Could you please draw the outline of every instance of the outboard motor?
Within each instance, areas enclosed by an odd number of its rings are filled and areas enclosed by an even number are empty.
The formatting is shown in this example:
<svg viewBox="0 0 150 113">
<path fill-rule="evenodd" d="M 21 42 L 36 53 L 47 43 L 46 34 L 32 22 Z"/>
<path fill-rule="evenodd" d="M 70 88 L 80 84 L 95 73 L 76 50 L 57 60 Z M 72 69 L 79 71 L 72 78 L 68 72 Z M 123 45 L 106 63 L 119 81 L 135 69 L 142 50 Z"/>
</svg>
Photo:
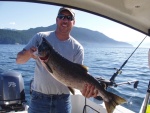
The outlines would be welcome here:
<svg viewBox="0 0 150 113">
<path fill-rule="evenodd" d="M 25 109 L 24 105 L 25 101 L 24 83 L 23 79 L 20 73 L 13 71 L 7 71 L 9 72 L 0 73 L 0 113 L 1 113 L 5 112 L 4 113 L 12 111 L 21 111 Z"/>
</svg>

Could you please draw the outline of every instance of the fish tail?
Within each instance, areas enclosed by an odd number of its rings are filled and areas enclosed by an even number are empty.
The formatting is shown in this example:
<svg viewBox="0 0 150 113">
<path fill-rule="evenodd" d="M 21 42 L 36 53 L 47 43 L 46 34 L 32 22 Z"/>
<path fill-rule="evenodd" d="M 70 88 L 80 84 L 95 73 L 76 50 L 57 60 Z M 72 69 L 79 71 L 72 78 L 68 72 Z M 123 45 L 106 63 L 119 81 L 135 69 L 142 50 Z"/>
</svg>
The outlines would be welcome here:
<svg viewBox="0 0 150 113">
<path fill-rule="evenodd" d="M 111 98 L 111 100 L 110 98 L 108 102 L 106 101 L 104 101 L 106 109 L 108 113 L 113 113 L 114 110 L 116 106 L 122 104 L 126 102 L 126 100 L 124 98 L 120 97 L 119 96 L 109 92 L 108 93 Z"/>
</svg>

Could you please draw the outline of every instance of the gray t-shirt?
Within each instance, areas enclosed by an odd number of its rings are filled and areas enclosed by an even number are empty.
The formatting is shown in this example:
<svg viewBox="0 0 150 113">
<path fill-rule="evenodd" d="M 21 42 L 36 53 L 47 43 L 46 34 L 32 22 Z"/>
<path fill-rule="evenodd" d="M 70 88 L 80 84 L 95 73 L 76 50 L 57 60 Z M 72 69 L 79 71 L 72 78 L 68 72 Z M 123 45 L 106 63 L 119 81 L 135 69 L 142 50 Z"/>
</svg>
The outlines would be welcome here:
<svg viewBox="0 0 150 113">
<path fill-rule="evenodd" d="M 81 44 L 72 37 L 70 36 L 68 40 L 62 41 L 59 40 L 55 34 L 55 32 L 54 31 L 51 31 L 47 32 L 40 32 L 35 35 L 29 42 L 24 49 L 28 50 L 29 49 L 34 46 L 34 47 L 38 47 L 42 41 L 43 36 L 54 48 L 58 53 L 67 59 L 75 63 L 82 64 L 83 64 L 84 54 L 84 50 Z M 38 92 L 40 92 L 46 94 L 69 94 L 69 91 L 67 87 L 58 81 L 54 79 L 42 64 L 40 60 L 38 59 L 37 58 L 36 63 L 34 75 L 34 81 L 32 85 L 32 89 Z"/>
</svg>

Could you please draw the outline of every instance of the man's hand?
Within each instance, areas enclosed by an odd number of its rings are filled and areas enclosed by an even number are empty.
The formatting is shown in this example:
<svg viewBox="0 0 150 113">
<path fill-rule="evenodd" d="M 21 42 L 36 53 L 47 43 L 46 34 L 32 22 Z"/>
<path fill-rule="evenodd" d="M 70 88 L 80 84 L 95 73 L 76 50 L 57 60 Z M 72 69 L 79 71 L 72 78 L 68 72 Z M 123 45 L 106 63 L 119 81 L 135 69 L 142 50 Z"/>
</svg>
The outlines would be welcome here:
<svg viewBox="0 0 150 113">
<path fill-rule="evenodd" d="M 28 50 L 26 50 L 24 49 L 17 54 L 16 63 L 21 64 L 25 63 L 26 62 L 31 58 L 35 59 L 38 57 L 33 53 L 37 51 L 37 48 L 36 47 L 32 47 Z"/>
<path fill-rule="evenodd" d="M 32 47 L 28 50 L 24 50 L 22 51 L 23 53 L 22 52 L 23 55 L 28 57 L 31 58 L 36 59 L 38 57 L 34 54 L 37 50 L 37 48 L 36 47 Z"/>
<path fill-rule="evenodd" d="M 99 91 L 94 88 L 96 87 L 90 84 L 85 84 L 85 85 L 82 91 L 81 90 L 82 95 L 86 97 L 86 98 L 95 97 L 97 96 L 98 92 Z"/>
</svg>

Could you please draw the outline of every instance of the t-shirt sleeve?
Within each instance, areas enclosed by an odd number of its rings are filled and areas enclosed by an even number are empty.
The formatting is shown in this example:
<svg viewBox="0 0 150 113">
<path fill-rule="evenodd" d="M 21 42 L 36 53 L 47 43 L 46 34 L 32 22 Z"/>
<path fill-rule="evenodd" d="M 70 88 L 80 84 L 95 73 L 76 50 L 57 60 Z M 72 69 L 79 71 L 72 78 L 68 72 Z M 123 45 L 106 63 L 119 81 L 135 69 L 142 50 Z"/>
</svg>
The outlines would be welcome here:
<svg viewBox="0 0 150 113">
<path fill-rule="evenodd" d="M 39 33 L 36 34 L 32 37 L 28 43 L 24 48 L 26 50 L 28 50 L 32 47 L 38 47 L 41 42 L 41 37 Z"/>
<path fill-rule="evenodd" d="M 85 48 L 81 47 L 80 48 L 76 53 L 74 57 L 74 63 L 83 64 L 84 58 L 84 49 Z"/>
</svg>

